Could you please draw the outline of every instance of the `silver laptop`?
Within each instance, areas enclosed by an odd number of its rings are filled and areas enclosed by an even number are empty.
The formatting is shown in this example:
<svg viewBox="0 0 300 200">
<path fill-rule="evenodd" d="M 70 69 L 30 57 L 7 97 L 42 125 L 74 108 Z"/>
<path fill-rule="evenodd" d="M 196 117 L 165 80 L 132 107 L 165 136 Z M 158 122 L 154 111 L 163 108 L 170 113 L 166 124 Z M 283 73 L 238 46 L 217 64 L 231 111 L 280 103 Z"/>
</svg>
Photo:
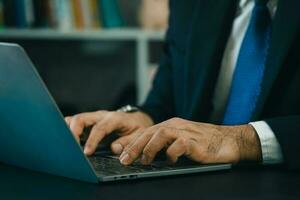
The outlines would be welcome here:
<svg viewBox="0 0 300 200">
<path fill-rule="evenodd" d="M 198 164 L 183 158 L 176 165 L 169 165 L 166 159 L 162 158 L 154 161 L 152 165 L 146 166 L 142 166 L 137 162 L 130 166 L 122 166 L 117 158 L 108 151 L 98 151 L 91 157 L 86 157 L 83 152 L 81 146 L 76 141 L 65 122 L 63 117 L 57 106 L 35 68 L 23 49 L 17 44 L 0 43 L 0 161 L 4 163 L 51 174 L 94 183 L 105 181 L 113 181 L 118 180 L 184 174 L 230 169 L 232 164 L 204 165 Z"/>
</svg>

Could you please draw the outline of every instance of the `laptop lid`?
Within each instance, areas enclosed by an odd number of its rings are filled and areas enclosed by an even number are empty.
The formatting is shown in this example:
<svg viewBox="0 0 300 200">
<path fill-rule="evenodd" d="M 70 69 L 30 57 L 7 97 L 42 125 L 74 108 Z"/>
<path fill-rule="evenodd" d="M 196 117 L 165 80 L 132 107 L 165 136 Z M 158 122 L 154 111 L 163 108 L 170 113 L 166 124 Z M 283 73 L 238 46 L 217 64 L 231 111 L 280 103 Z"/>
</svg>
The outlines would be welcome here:
<svg viewBox="0 0 300 200">
<path fill-rule="evenodd" d="M 66 124 L 61 113 L 30 60 L 23 49 L 16 44 L 0 43 L 0 161 L 8 164 L 52 174 L 90 182 L 98 182 L 98 179 L 91 166 Z"/>
</svg>

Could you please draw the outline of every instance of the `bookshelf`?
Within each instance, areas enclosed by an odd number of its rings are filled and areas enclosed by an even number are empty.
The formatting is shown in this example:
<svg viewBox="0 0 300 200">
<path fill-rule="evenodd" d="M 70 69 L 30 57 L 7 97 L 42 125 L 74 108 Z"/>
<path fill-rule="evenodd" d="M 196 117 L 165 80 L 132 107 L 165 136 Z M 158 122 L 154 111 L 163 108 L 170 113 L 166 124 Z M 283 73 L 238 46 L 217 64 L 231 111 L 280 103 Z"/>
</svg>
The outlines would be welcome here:
<svg viewBox="0 0 300 200">
<path fill-rule="evenodd" d="M 85 40 L 108 41 L 130 41 L 135 42 L 136 48 L 135 54 L 136 60 L 136 85 L 138 96 L 138 103 L 142 103 L 144 101 L 151 86 L 150 79 L 148 72 L 148 67 L 151 63 L 149 61 L 150 55 L 149 46 L 151 42 L 162 42 L 164 39 L 165 31 L 148 31 L 132 28 L 115 28 L 113 29 L 87 30 L 80 30 L 64 31 L 49 29 L 5 29 L 0 32 L 0 39 L 17 39 L 40 40 Z"/>
</svg>

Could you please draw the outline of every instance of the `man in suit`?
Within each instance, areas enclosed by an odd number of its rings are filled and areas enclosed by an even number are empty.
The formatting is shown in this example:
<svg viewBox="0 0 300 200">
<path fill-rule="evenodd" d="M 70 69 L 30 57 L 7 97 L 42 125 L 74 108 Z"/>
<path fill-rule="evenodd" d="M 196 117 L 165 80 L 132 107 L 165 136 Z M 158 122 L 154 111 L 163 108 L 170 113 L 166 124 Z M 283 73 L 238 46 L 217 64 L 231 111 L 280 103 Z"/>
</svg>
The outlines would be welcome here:
<svg viewBox="0 0 300 200">
<path fill-rule="evenodd" d="M 111 144 L 113 152 L 120 154 L 120 161 L 125 165 L 130 164 L 140 157 L 143 164 L 150 164 L 159 150 L 166 149 L 167 154 L 171 161 L 176 162 L 179 157 L 184 155 L 196 161 L 203 163 L 234 163 L 242 161 L 252 161 L 267 164 L 282 164 L 290 169 L 300 169 L 300 159 L 296 159 L 300 148 L 298 141 L 300 137 L 300 67 L 300 58 L 298 54 L 300 50 L 300 2 L 296 0 L 202 0 L 178 1 L 170 0 L 170 10 L 169 29 L 167 33 L 164 56 L 150 92 L 146 101 L 139 109 L 128 107 L 121 112 L 114 112 L 102 111 L 81 114 L 65 118 L 76 138 L 80 137 L 84 128 L 89 126 L 93 126 L 91 133 L 85 147 L 85 152 L 88 156 L 93 153 L 98 143 L 107 135 L 116 129 L 122 136 Z"/>
</svg>

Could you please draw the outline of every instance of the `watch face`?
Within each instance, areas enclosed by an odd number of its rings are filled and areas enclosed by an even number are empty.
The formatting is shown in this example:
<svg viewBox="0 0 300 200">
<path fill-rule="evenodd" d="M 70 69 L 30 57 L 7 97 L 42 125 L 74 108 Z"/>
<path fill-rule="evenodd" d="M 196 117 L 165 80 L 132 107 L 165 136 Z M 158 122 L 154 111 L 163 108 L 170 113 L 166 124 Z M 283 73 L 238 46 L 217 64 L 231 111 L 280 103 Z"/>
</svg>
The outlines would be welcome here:
<svg viewBox="0 0 300 200">
<path fill-rule="evenodd" d="M 116 111 L 131 113 L 132 112 L 136 112 L 140 110 L 136 107 L 130 106 L 132 105 L 128 105 L 126 106 L 125 106 L 121 108 L 118 110 Z"/>
</svg>

